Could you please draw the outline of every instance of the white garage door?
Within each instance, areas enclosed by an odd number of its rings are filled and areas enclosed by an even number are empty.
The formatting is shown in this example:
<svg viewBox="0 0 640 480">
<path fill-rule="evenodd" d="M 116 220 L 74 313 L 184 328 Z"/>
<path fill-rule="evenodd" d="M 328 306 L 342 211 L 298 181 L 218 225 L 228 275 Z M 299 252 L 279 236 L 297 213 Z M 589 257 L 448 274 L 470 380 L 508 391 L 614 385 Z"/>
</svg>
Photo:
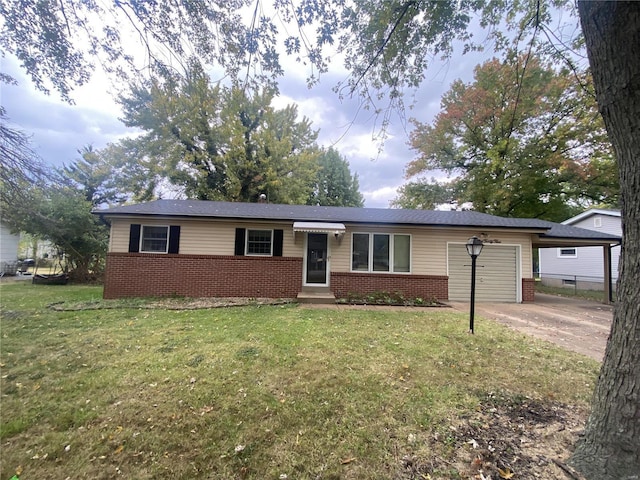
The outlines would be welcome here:
<svg viewBox="0 0 640 480">
<path fill-rule="evenodd" d="M 517 246 L 485 245 L 480 255 L 477 259 L 476 282 L 476 302 L 518 302 L 518 250 Z M 471 258 L 467 252 L 464 244 L 449 244 L 448 251 L 449 299 L 456 301 L 470 301 L 471 265 Z"/>
</svg>

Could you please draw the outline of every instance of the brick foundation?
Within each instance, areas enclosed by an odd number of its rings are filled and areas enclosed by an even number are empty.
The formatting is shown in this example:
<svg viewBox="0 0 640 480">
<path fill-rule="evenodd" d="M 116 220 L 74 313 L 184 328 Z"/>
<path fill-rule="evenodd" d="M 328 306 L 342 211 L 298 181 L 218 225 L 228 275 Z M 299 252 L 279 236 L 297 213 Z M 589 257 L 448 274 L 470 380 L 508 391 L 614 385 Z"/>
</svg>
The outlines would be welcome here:
<svg viewBox="0 0 640 480">
<path fill-rule="evenodd" d="M 426 300 L 434 299 L 441 300 L 448 300 L 448 277 L 431 275 L 407 275 L 373 274 L 338 272 L 331 272 L 331 289 L 337 298 L 345 298 L 349 293 L 366 294 L 383 291 L 394 292 L 402 292 L 406 298 L 422 298 Z"/>
<path fill-rule="evenodd" d="M 284 257 L 211 256 L 199 255 L 162 255 L 131 253 L 109 253 L 107 256 L 104 291 L 104 299 L 130 297 L 169 296 L 206 297 L 244 297 L 295 298 L 301 289 L 303 264 L 302 258 Z"/>
<path fill-rule="evenodd" d="M 531 278 L 522 278 L 522 302 L 535 302 L 535 279 Z"/>
</svg>

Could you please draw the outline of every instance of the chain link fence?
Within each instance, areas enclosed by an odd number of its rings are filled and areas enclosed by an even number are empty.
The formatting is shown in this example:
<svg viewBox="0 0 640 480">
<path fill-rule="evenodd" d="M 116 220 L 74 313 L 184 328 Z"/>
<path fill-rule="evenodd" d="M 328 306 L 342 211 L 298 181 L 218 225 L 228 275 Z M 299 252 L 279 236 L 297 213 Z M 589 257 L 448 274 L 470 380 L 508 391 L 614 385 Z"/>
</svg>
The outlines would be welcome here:
<svg viewBox="0 0 640 480">
<path fill-rule="evenodd" d="M 575 295 L 585 291 L 590 292 L 601 292 L 604 296 L 605 285 L 603 276 L 594 276 L 578 275 L 567 273 L 545 273 L 535 272 L 534 275 L 539 284 L 545 287 L 561 289 L 565 289 Z M 615 294 L 616 283 L 616 279 L 612 279 L 612 290 Z"/>
</svg>

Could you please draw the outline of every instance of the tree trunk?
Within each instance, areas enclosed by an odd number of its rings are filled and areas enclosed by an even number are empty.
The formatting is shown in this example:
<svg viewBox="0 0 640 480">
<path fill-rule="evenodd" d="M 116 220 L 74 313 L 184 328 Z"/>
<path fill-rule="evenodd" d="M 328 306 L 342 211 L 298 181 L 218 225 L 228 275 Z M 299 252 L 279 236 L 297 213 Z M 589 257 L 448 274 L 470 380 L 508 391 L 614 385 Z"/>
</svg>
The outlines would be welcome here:
<svg viewBox="0 0 640 480">
<path fill-rule="evenodd" d="M 598 104 L 619 164 L 623 237 L 617 299 L 612 328 L 592 403 L 592 410 L 584 435 L 578 442 L 570 463 L 591 480 L 640 479 L 640 2 L 602 2 L 580 1 L 578 7 L 596 90 Z"/>
</svg>

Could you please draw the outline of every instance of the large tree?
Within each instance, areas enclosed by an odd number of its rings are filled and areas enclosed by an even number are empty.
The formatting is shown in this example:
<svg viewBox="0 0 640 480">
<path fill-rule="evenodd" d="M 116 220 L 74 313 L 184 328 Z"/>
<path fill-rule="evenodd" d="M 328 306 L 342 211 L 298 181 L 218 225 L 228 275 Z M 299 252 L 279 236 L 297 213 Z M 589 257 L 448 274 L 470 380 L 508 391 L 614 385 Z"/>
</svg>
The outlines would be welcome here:
<svg viewBox="0 0 640 480">
<path fill-rule="evenodd" d="M 416 179 L 401 191 L 396 203 L 402 205 L 419 205 L 432 209 L 436 203 L 470 203 L 474 210 L 501 216 L 540 218 L 555 221 L 562 221 L 592 205 L 608 204 L 618 207 L 618 181 L 615 162 L 601 117 L 597 110 L 588 75 L 582 75 L 545 63 L 535 55 L 508 53 L 504 60 L 492 59 L 476 67 L 473 82 L 466 84 L 457 79 L 441 100 L 441 111 L 429 125 L 414 120 L 415 128 L 411 134 L 411 146 L 419 154 L 406 168 L 406 178 Z M 422 176 L 435 170 L 444 171 L 449 179 L 444 181 L 428 181 Z"/>
<path fill-rule="evenodd" d="M 183 191 L 170 183 L 165 176 L 163 165 L 159 164 L 154 156 L 147 153 L 147 143 L 137 138 L 125 138 L 115 143 L 109 144 L 95 153 L 110 171 L 109 183 L 117 190 L 118 196 L 124 198 L 128 201 L 137 203 L 149 201 L 163 196 L 164 195 L 177 196 Z"/>
<path fill-rule="evenodd" d="M 623 238 L 617 296 L 612 328 L 592 404 L 592 411 L 584 434 L 578 443 L 571 462 L 590 479 L 640 479 L 640 150 L 640 44 L 640 2 L 579 2 L 579 11 L 596 89 L 598 104 L 614 148 L 620 173 Z"/>
<path fill-rule="evenodd" d="M 310 185 L 316 174 L 319 151 L 315 143 L 317 133 L 306 118 L 298 119 L 297 107 L 291 105 L 279 110 L 272 107 L 273 92 L 268 90 L 254 92 L 250 95 L 243 88 L 212 85 L 209 77 L 197 63 L 192 65 L 185 78 L 173 75 L 156 78 L 144 85 L 134 87 L 129 95 L 122 98 L 125 125 L 143 130 L 144 134 L 135 140 L 141 163 L 149 166 L 150 178 L 163 177 L 186 197 L 207 200 L 253 201 L 264 193 L 272 203 L 304 203 L 310 192 Z"/>
<path fill-rule="evenodd" d="M 413 181 L 406 183 L 397 189 L 398 195 L 391 202 L 391 206 L 396 208 L 411 209 L 424 209 L 431 210 L 444 204 L 449 203 L 457 208 L 456 197 L 456 192 L 449 183 L 440 181 L 432 177 L 429 181 L 424 178 L 417 181 Z"/>
<path fill-rule="evenodd" d="M 363 197 L 359 190 L 358 174 L 352 175 L 349 167 L 349 163 L 335 148 L 331 147 L 327 149 L 323 149 L 318 160 L 319 168 L 311 192 L 310 196 L 306 203 L 310 205 L 363 207 L 364 203 Z"/>
<path fill-rule="evenodd" d="M 98 207 L 122 203 L 128 198 L 119 187 L 116 165 L 99 150 L 95 149 L 92 145 L 87 145 L 78 151 L 80 157 L 70 164 L 63 167 L 61 173 L 68 181 L 70 185 L 78 189 L 84 197 L 85 201 L 89 202 L 94 207 Z"/>
</svg>

